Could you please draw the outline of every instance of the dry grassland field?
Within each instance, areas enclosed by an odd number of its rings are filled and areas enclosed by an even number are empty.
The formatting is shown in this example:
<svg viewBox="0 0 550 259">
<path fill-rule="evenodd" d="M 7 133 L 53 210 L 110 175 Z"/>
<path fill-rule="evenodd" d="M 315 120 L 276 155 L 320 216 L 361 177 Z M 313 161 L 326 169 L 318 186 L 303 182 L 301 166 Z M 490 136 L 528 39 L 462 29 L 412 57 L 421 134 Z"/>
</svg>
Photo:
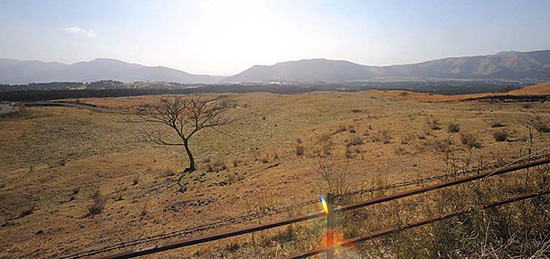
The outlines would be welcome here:
<svg viewBox="0 0 550 259">
<path fill-rule="evenodd" d="M 213 129 L 204 129 L 190 139 L 190 145 L 197 162 L 197 170 L 182 178 L 187 190 L 180 192 L 176 181 L 189 163 L 183 147 L 160 146 L 136 141 L 135 133 L 141 129 L 159 129 L 173 140 L 179 139 L 165 126 L 131 122 L 139 105 L 156 103 L 171 96 L 150 96 L 81 99 L 77 101 L 110 109 L 115 112 L 104 112 L 72 107 L 27 107 L 16 113 L 0 119 L 0 258 L 56 258 L 116 245 L 246 215 L 227 224 L 199 229 L 184 234 L 91 255 L 97 257 L 160 244 L 170 241 L 221 232 L 321 210 L 320 203 L 302 205 L 329 190 L 342 193 L 513 161 L 529 154 L 543 154 L 550 146 L 550 134 L 535 130 L 530 142 L 528 122 L 538 119 L 542 123 L 550 121 L 550 102 L 496 102 L 477 100 L 461 101 L 472 96 L 442 96 L 400 91 L 363 91 L 359 92 L 321 92 L 287 95 L 264 93 L 229 94 L 202 94 L 200 98 L 216 100 L 232 99 L 237 103 L 223 115 L 232 118 L 232 123 Z M 270 258 L 286 256 L 322 246 L 323 220 L 320 220 L 164 252 L 149 256 L 153 258 Z M 361 219 L 368 223 L 346 222 L 358 226 L 343 233 L 347 237 L 394 225 L 397 221 L 391 212 L 397 203 L 374 209 Z M 366 244 L 347 252 L 366 257 L 407 257 L 407 251 L 396 249 L 402 243 L 386 241 L 373 248 Z M 422 210 L 438 199 L 438 195 L 426 195 L 400 210 L 400 223 L 419 217 L 438 214 L 437 208 Z M 351 197 L 341 203 L 357 201 L 420 186 L 420 184 Z M 523 89 L 518 94 L 549 95 L 550 84 Z M 95 199 L 104 205 L 98 213 L 89 214 Z M 457 193 L 447 193 L 456 202 L 463 202 Z M 410 247 L 419 247 L 418 240 L 409 237 Z M 454 191 L 474 190 L 473 184 Z M 323 173 L 323 168 L 333 170 L 329 176 Z M 439 257 L 428 253 L 425 257 Z"/>
</svg>

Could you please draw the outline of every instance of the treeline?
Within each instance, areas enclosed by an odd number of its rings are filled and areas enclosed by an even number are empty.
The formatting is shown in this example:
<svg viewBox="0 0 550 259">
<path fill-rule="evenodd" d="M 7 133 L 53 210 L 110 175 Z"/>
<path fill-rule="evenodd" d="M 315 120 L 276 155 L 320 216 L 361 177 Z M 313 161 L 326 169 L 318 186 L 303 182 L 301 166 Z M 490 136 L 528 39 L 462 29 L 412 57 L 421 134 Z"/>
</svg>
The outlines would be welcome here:
<svg viewBox="0 0 550 259">
<path fill-rule="evenodd" d="M 81 88 L 85 86 L 85 84 L 80 82 L 51 82 L 47 83 L 33 83 L 25 85 L 14 85 L 0 84 L 0 92 L 18 91 L 25 90 L 51 90 L 70 89 Z"/>
<path fill-rule="evenodd" d="M 310 88 L 295 86 L 273 86 L 267 85 L 257 86 L 229 85 L 208 85 L 203 87 L 179 89 L 110 89 L 90 90 L 86 89 L 78 90 L 33 90 L 6 92 L 0 93 L 0 101 L 39 101 L 59 99 L 80 98 L 105 97 L 119 97 L 128 96 L 151 95 L 174 94 L 212 93 L 221 93 L 230 92 L 235 93 L 258 92 L 267 92 L 284 94 L 299 93 L 327 90 L 323 88 Z"/>
<path fill-rule="evenodd" d="M 148 95 L 176 94 L 211 93 L 225 93 L 267 92 L 281 94 L 291 94 L 318 91 L 358 91 L 371 89 L 392 90 L 408 90 L 420 92 L 439 94 L 461 94 L 495 92 L 504 92 L 519 88 L 531 83 L 513 83 L 466 81 L 428 81 L 378 82 L 354 82 L 342 84 L 335 83 L 285 84 L 256 84 L 224 85 L 199 85 L 192 87 L 175 83 L 153 82 L 153 87 L 147 82 L 139 82 L 128 84 L 117 81 L 105 80 L 85 84 L 82 88 L 75 87 L 78 83 L 67 83 L 75 88 L 69 89 L 57 89 L 53 90 L 43 89 L 21 90 L 0 92 L 0 101 L 39 101 L 57 99 L 101 97 L 114 97 Z M 137 88 L 128 88 L 129 85 Z M 61 83 L 50 83 L 54 85 Z"/>
<path fill-rule="evenodd" d="M 24 91 L 35 90 L 62 90 L 85 89 L 95 90 L 106 89 L 135 89 L 139 88 L 156 89 L 176 89 L 187 88 L 189 85 L 173 82 L 140 82 L 126 83 L 114 80 L 102 80 L 98 81 L 84 83 L 78 82 L 61 82 L 39 83 L 34 83 L 23 85 L 14 85 L 0 84 L 0 92 Z"/>
</svg>

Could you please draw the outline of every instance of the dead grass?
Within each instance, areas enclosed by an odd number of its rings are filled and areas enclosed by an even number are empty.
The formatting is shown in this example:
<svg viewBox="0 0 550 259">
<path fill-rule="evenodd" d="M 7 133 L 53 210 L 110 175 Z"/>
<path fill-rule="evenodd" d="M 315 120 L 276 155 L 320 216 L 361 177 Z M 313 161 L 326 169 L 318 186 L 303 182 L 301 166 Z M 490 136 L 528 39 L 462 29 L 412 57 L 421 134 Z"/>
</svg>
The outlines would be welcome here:
<svg viewBox="0 0 550 259">
<path fill-rule="evenodd" d="M 7 237 L 0 240 L 0 257 L 37 257 L 32 251 L 40 251 L 40 257 L 56 257 L 120 242 L 194 226 L 244 214 L 252 210 L 263 210 L 282 205 L 289 205 L 316 198 L 323 191 L 318 187 L 323 180 L 313 177 L 312 168 L 317 168 L 319 160 L 331 160 L 335 168 L 348 167 L 353 185 L 363 187 L 381 183 L 377 178 L 389 183 L 442 174 L 446 170 L 440 153 L 433 153 L 433 144 L 450 136 L 452 143 L 461 143 L 460 136 L 441 130 L 431 130 L 424 119 L 460 123 L 460 132 L 472 133 L 485 146 L 470 153 L 465 146 L 454 144 L 448 153 L 450 165 L 455 160 L 458 168 L 471 156 L 470 160 L 490 164 L 500 159 L 509 160 L 520 155 L 519 150 L 528 148 L 528 143 L 522 141 L 494 142 L 492 128 L 486 121 L 499 120 L 515 135 L 525 135 L 524 119 L 535 112 L 548 121 L 547 104 L 535 105 L 526 111 L 518 104 L 467 102 L 441 103 L 401 102 L 368 91 L 355 93 L 315 93 L 299 95 L 280 95 L 263 93 L 229 94 L 238 104 L 229 112 L 237 123 L 212 131 L 200 132 L 190 145 L 200 166 L 198 171 L 184 177 L 188 191 L 179 194 L 172 186 L 174 179 L 187 165 L 185 154 L 177 147 L 161 148 L 136 143 L 132 133 L 139 129 L 137 125 L 123 122 L 126 115 L 101 113 L 64 107 L 29 107 L 25 116 L 0 120 L 0 223 L 0 236 Z M 280 245 L 286 254 L 317 247 L 324 222 L 318 222 L 318 229 L 311 229 L 316 225 L 296 226 L 291 236 L 304 242 Z M 265 252 L 257 246 L 246 244 L 249 237 L 237 240 L 241 247 L 227 256 L 274 257 L 273 242 L 285 239 L 288 233 L 283 231 L 276 239 L 279 229 L 265 234 Z M 142 103 L 154 103 L 166 95 L 116 98 L 92 98 L 85 102 L 130 111 Z M 100 214 L 85 218 L 92 201 L 88 192 L 89 186 L 101 186 L 101 197 L 109 197 Z M 191 256 L 200 249 L 202 258 L 220 256 L 214 252 L 217 246 L 226 247 L 223 241 L 191 250 L 162 253 L 160 257 Z M 547 134 L 535 134 L 532 151 L 544 149 L 550 138 Z M 389 207 L 365 212 L 364 218 L 371 218 L 371 212 L 380 212 L 378 219 L 393 222 Z M 22 204 L 34 205 L 33 213 L 17 219 Z M 321 208 L 315 206 L 295 209 L 294 215 L 313 212 Z M 349 230 L 348 235 L 375 228 L 377 222 L 369 222 L 364 229 Z M 290 211 L 262 219 L 262 222 L 289 217 Z M 364 144 L 347 146 L 346 142 L 359 136 Z M 259 223 L 259 221 L 237 223 L 231 227 L 241 227 Z M 217 161 L 223 161 L 226 170 L 214 171 Z M 199 235 L 226 229 L 222 228 L 192 234 Z M 39 228 L 48 242 L 35 235 Z M 405 98 L 420 97 L 415 93 L 409 93 Z M 213 172 L 206 173 L 208 164 L 212 165 Z M 121 200 L 115 201 L 120 187 Z M 400 218 L 403 223 L 408 214 L 404 213 Z M 76 192 L 72 191 L 79 186 L 83 186 Z M 217 94 L 206 98 L 218 98 Z"/>
</svg>

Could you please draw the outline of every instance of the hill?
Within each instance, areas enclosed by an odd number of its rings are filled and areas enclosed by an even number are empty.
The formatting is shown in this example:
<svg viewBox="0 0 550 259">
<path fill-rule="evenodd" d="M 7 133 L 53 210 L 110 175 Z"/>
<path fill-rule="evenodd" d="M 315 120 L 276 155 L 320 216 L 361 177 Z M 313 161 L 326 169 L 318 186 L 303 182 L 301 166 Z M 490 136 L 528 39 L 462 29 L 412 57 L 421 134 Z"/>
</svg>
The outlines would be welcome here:
<svg viewBox="0 0 550 259">
<path fill-rule="evenodd" d="M 517 52 L 513 51 L 507 52 L 502 52 L 492 55 L 447 58 L 406 65 L 378 66 L 367 66 L 345 61 L 318 59 L 303 60 L 278 63 L 271 66 L 255 66 L 234 76 L 224 78 L 221 82 L 270 82 L 274 81 L 289 82 L 315 82 L 319 81 L 336 82 L 344 82 L 375 79 L 380 78 L 411 78 L 476 79 L 491 78 L 519 80 L 527 78 L 550 79 L 550 51 Z"/>
<path fill-rule="evenodd" d="M 206 75 L 197 75 L 174 69 L 160 66 L 153 67 L 130 63 L 114 59 L 106 59 L 102 58 L 90 61 L 80 62 L 71 65 L 54 62 L 50 63 L 38 61 L 23 61 L 7 59 L 0 59 L 0 83 L 7 84 L 22 84 L 48 82 L 87 82 L 103 80 L 114 80 L 126 82 L 143 81 L 158 81 L 184 83 L 188 84 L 203 83 L 216 83 L 223 77 Z"/>
<path fill-rule="evenodd" d="M 546 82 L 548 83 L 543 83 L 526 87 L 525 87 L 521 89 L 514 90 L 509 92 L 509 94 L 516 95 L 550 95 L 550 82 Z"/>
</svg>

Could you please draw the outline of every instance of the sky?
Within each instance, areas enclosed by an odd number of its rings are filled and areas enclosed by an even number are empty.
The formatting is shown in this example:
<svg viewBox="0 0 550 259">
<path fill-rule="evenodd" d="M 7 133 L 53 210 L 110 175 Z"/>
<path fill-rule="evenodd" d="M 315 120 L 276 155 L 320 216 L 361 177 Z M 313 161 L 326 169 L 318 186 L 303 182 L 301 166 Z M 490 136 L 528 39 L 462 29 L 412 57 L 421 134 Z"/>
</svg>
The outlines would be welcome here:
<svg viewBox="0 0 550 259">
<path fill-rule="evenodd" d="M 166 66 L 197 74 L 230 75 L 238 73 L 254 65 L 269 65 L 285 61 L 316 58 L 344 60 L 366 65 L 387 65 L 412 63 L 447 57 L 493 54 L 502 51 L 522 51 L 550 49 L 550 1 L 542 0 L 425 1 L 421 0 L 399 1 L 390 0 L 370 1 L 323 0 L 315 1 L 286 0 L 276 1 L 247 0 L 157 1 L 123 0 L 97 0 L 91 1 L 69 0 L 0 0 L 0 58 L 69 63 L 92 60 L 96 58 L 111 58 L 151 66 Z"/>
</svg>

